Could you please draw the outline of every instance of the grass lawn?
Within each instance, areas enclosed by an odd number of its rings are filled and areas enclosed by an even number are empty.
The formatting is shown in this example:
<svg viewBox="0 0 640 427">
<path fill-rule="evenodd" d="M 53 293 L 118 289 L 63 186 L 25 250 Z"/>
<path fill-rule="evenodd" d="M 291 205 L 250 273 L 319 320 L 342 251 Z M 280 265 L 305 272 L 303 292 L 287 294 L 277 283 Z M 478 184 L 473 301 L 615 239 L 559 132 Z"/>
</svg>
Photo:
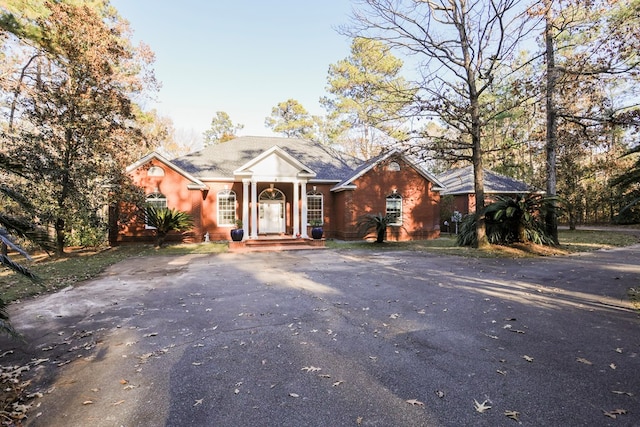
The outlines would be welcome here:
<svg viewBox="0 0 640 427">
<path fill-rule="evenodd" d="M 69 251 L 68 255 L 62 259 L 43 255 L 35 256 L 33 261 L 24 263 L 37 275 L 41 278 L 41 282 L 35 283 L 5 268 L 0 270 L 0 296 L 4 301 L 9 302 L 57 290 L 97 276 L 109 266 L 128 258 L 160 255 L 211 254 L 224 252 L 228 249 L 225 243 L 206 243 L 201 244 L 191 244 L 169 245 L 157 250 L 149 245 L 127 245 L 109 249 L 95 250 L 86 249 Z M 587 251 L 631 245 L 639 242 L 638 236 L 628 233 L 611 231 L 559 230 L 561 246 L 557 248 L 551 248 L 538 245 L 493 246 L 485 250 L 455 246 L 455 237 L 445 234 L 440 238 L 435 240 L 404 242 L 387 242 L 380 244 L 364 241 L 352 242 L 326 241 L 327 247 L 338 250 L 347 250 L 356 249 L 382 251 L 407 250 L 470 257 L 506 257 L 559 256 L 575 252 Z M 15 258 L 18 262 L 23 263 L 23 259 Z"/>
<path fill-rule="evenodd" d="M 480 250 L 473 248 L 456 246 L 456 236 L 443 233 L 439 239 L 433 240 L 402 242 L 386 242 L 380 245 L 370 241 L 344 242 L 327 241 L 327 246 L 336 249 L 404 250 L 423 251 L 427 252 L 472 257 L 522 257 L 560 255 L 566 255 L 571 253 L 626 246 L 640 242 L 640 234 L 636 235 L 630 233 L 613 231 L 569 230 L 559 230 L 559 239 L 561 243 L 559 247 L 549 247 L 531 244 L 518 244 L 510 246 L 493 245 L 487 249 Z"/>
</svg>

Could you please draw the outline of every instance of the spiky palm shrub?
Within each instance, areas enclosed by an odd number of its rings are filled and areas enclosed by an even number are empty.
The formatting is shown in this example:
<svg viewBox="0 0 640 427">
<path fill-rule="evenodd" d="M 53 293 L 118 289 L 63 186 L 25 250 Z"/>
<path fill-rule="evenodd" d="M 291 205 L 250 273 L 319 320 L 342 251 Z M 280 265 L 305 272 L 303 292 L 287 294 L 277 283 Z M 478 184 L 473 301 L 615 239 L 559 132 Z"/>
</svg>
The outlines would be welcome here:
<svg viewBox="0 0 640 427">
<path fill-rule="evenodd" d="M 554 245 L 554 240 L 546 231 L 544 223 L 544 216 L 555 202 L 557 210 L 558 198 L 537 194 L 529 194 L 512 197 L 499 196 L 496 201 L 485 207 L 484 213 L 488 240 L 493 244 L 511 244 L 515 242 L 531 242 L 546 245 Z M 457 240 L 459 246 L 474 246 L 476 241 L 475 225 L 478 213 L 464 218 Z"/>
<path fill-rule="evenodd" d="M 375 230 L 376 236 L 376 243 L 383 243 L 386 235 L 387 227 L 395 221 L 395 217 L 390 215 L 384 215 L 381 213 L 376 214 L 366 214 L 360 217 L 357 222 L 358 235 L 363 237 L 370 233 L 373 230 Z"/>
<path fill-rule="evenodd" d="M 22 163 L 0 153 L 0 265 L 12 270 L 35 281 L 40 280 L 30 269 L 11 259 L 8 254 L 9 248 L 29 260 L 29 255 L 14 239 L 18 239 L 22 242 L 28 242 L 47 251 L 55 249 L 53 243 L 49 237 L 47 231 L 33 222 L 32 218 L 38 217 L 36 208 L 24 194 L 16 190 L 15 182 L 9 179 L 15 177 L 17 182 L 23 175 L 24 167 Z M 7 333 L 13 336 L 18 335 L 12 326 L 8 315 L 6 302 L 0 297 L 0 333 Z"/>
<path fill-rule="evenodd" d="M 168 233 L 172 231 L 182 232 L 190 230 L 193 226 L 193 221 L 187 213 L 176 209 L 160 208 L 156 208 L 152 206 L 146 206 L 145 211 L 147 225 L 155 228 L 155 238 L 154 247 L 160 247 L 164 242 Z"/>
</svg>

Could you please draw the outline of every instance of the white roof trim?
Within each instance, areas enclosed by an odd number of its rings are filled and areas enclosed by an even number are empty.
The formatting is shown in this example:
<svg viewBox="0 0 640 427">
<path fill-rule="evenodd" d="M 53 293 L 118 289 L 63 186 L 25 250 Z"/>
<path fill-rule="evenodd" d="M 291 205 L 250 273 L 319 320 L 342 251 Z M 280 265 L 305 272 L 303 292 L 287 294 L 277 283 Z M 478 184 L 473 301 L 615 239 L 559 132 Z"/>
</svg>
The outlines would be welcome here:
<svg viewBox="0 0 640 427">
<path fill-rule="evenodd" d="M 298 160 L 290 155 L 279 146 L 275 145 L 249 161 L 234 171 L 234 175 L 250 176 L 252 174 L 251 167 L 273 154 L 275 154 L 279 156 L 299 170 L 298 174 L 302 177 L 312 178 L 316 176 L 316 173 Z"/>
<path fill-rule="evenodd" d="M 356 174 L 350 177 L 348 182 L 339 186 L 333 188 L 330 190 L 335 192 L 347 190 L 353 190 L 357 187 L 351 183 L 371 170 L 376 165 L 394 155 L 398 155 L 425 178 L 435 184 L 431 191 L 441 191 L 445 187 L 437 178 L 397 149 L 393 149 L 366 167 L 361 170 Z"/>
<path fill-rule="evenodd" d="M 173 164 L 173 163 L 157 152 L 153 151 L 140 159 L 126 168 L 126 172 L 129 173 L 154 159 L 162 163 L 192 182 L 186 186 L 190 189 L 197 189 L 204 190 L 210 188 L 200 180 L 189 173 Z"/>
</svg>

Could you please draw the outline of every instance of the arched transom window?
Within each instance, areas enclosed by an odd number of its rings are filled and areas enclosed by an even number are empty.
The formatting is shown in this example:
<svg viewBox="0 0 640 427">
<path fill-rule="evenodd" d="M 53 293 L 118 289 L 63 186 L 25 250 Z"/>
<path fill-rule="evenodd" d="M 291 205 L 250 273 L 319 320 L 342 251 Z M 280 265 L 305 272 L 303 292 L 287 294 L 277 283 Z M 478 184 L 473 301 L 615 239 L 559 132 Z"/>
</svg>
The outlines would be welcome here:
<svg viewBox="0 0 640 427">
<path fill-rule="evenodd" d="M 268 188 L 260 193 L 259 198 L 260 201 L 267 200 L 284 200 L 285 198 L 284 193 L 279 190 L 275 188 Z"/>
</svg>

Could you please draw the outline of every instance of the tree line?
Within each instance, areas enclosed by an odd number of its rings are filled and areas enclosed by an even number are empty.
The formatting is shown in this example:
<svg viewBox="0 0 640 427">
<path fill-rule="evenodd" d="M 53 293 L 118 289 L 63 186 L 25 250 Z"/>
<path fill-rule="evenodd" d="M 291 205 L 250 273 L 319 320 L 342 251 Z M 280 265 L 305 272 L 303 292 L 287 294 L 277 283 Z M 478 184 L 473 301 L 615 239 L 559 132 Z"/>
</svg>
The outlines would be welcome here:
<svg viewBox="0 0 640 427">
<path fill-rule="evenodd" d="M 469 162 L 473 165 L 477 212 L 484 210 L 484 168 L 527 181 L 546 191 L 552 203 L 545 220 L 547 234 L 557 243 L 558 216 L 573 228 L 580 222 L 640 222 L 638 166 L 638 132 L 640 125 L 638 94 L 640 51 L 640 0 L 547 0 L 540 2 L 497 0 L 474 2 L 463 0 L 361 0 L 353 11 L 352 22 L 340 30 L 353 38 L 350 56 L 329 66 L 327 95 L 319 100 L 327 111 L 326 117 L 311 117 L 294 98 L 278 104 L 265 123 L 276 132 L 336 145 L 347 152 L 366 159 L 393 145 L 430 162 L 434 170 L 443 169 Z M 476 221 L 477 245 L 487 245 L 483 216 Z M 410 79 L 401 75 L 403 63 L 394 53 L 411 61 Z"/>
<path fill-rule="evenodd" d="M 469 2 L 465 0 L 360 0 L 342 33 L 353 37 L 349 55 L 328 66 L 326 94 L 318 100 L 327 114 L 313 117 L 292 97 L 275 105 L 264 125 L 287 137 L 302 137 L 330 145 L 365 160 L 388 148 L 399 148 L 429 163 L 436 172 L 470 162 L 474 167 L 475 192 L 479 211 L 484 203 L 483 169 L 487 168 L 531 183 L 563 199 L 563 210 L 551 210 L 546 222 L 549 233 L 557 240 L 557 215 L 572 225 L 582 222 L 640 221 L 637 136 L 640 122 L 637 98 L 640 0 L 547 0 L 542 3 L 512 0 Z M 55 250 L 63 255 L 65 245 L 100 241 L 107 226 L 104 208 L 120 200 L 141 200 L 141 195 L 129 182 L 123 168 L 148 151 L 160 148 L 173 155 L 191 149 L 180 145 L 169 120 L 141 107 L 159 87 L 153 73 L 153 51 L 143 44 L 133 45 L 130 27 L 107 0 L 42 2 L 9 0 L 0 9 L 1 100 L 0 143 L 0 218 L 3 228 L 20 237 L 41 227 L 55 230 Z M 233 122 L 226 112 L 218 111 L 203 138 L 207 145 L 233 139 L 243 126 Z M 478 218 L 476 229 L 479 247 L 487 243 L 483 218 Z"/>
</svg>

